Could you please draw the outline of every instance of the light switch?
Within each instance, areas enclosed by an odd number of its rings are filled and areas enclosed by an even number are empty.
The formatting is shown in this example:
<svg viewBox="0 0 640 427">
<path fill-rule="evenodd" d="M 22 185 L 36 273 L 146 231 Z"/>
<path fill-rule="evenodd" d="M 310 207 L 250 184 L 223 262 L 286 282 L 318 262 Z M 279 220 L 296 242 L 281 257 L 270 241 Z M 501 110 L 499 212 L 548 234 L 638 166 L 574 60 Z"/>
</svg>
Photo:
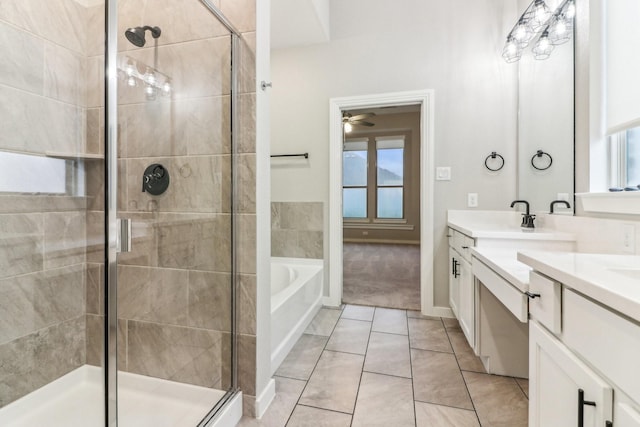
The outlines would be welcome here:
<svg viewBox="0 0 640 427">
<path fill-rule="evenodd" d="M 443 181 L 447 180 L 445 181 L 451 180 L 451 167 L 437 167 L 436 170 L 436 180 Z"/>
</svg>

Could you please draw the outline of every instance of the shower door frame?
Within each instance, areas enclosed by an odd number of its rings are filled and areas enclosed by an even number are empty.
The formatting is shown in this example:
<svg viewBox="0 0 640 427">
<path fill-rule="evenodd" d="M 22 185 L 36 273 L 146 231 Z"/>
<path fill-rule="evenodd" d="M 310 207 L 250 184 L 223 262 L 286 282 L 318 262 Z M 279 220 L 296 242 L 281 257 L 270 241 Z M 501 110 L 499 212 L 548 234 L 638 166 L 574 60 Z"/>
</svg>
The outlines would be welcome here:
<svg viewBox="0 0 640 427">
<path fill-rule="evenodd" d="M 104 139 L 105 143 L 104 170 L 105 185 L 104 198 L 105 214 L 104 229 L 105 255 L 104 284 L 104 301 L 105 307 L 103 368 L 104 383 L 105 427 L 118 427 L 117 348 L 117 274 L 118 270 L 117 255 L 119 251 L 118 194 L 118 121 L 117 92 L 118 88 L 117 71 L 118 37 L 117 0 L 105 0 L 105 55 L 104 74 L 105 82 Z M 242 35 L 222 13 L 219 9 L 208 0 L 192 0 L 201 2 L 220 22 L 230 32 L 231 42 L 231 110 L 230 114 L 231 154 L 231 304 L 231 386 L 224 396 L 217 402 L 197 426 L 204 427 L 212 423 L 221 409 L 239 393 L 237 386 L 237 366 L 236 259 L 236 192 L 238 120 L 236 116 L 238 109 L 239 42 Z"/>
</svg>

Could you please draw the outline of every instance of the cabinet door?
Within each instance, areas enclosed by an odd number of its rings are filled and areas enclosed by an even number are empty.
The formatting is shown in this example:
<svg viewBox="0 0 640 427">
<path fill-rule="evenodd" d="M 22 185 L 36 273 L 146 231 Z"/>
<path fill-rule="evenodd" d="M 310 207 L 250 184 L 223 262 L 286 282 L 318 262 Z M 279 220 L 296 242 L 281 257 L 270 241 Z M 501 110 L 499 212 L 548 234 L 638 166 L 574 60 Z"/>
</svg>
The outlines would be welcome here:
<svg viewBox="0 0 640 427">
<path fill-rule="evenodd" d="M 530 321 L 529 325 L 529 427 L 569 426 L 602 427 L 608 421 L 612 420 L 613 389 L 583 363 L 560 342 L 535 321 Z"/>
<path fill-rule="evenodd" d="M 459 292 L 458 319 L 461 327 L 471 347 L 475 349 L 475 290 L 471 264 L 463 259 L 461 259 L 458 267 L 459 277 Z"/>
<path fill-rule="evenodd" d="M 449 297 L 450 305 L 455 315 L 458 317 L 459 295 L 459 262 L 460 258 L 454 250 L 450 248 L 449 251 Z"/>
</svg>

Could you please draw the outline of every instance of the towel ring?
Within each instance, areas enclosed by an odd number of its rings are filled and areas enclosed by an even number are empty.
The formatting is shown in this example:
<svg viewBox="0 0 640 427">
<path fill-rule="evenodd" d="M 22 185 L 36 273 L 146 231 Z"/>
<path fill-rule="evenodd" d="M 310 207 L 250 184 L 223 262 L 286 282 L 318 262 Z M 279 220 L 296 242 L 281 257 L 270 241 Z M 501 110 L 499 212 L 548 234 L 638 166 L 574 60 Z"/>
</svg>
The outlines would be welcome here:
<svg viewBox="0 0 640 427">
<path fill-rule="evenodd" d="M 536 170 L 540 170 L 541 171 L 549 169 L 551 167 L 553 160 L 551 156 L 547 153 L 541 150 L 537 150 L 536 154 L 531 158 L 531 164 Z M 547 156 L 548 158 L 548 163 L 549 164 L 544 167 L 538 167 L 533 161 L 537 158 L 542 158 L 543 156 Z"/>
<path fill-rule="evenodd" d="M 494 151 L 488 156 L 486 158 L 484 163 L 486 168 L 491 171 L 498 171 L 502 169 L 505 163 L 504 157 Z M 495 159 L 498 158 L 501 160 L 501 165 L 496 168 L 492 168 L 488 165 L 489 159 Z"/>
</svg>

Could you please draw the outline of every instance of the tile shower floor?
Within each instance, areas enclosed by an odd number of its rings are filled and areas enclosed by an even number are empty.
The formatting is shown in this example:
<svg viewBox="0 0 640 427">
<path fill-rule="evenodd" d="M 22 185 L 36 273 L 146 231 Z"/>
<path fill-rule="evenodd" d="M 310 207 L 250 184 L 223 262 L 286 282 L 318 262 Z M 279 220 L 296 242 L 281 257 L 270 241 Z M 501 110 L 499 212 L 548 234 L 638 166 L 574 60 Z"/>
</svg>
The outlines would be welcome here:
<svg viewBox="0 0 640 427">
<path fill-rule="evenodd" d="M 527 427 L 528 380 L 488 375 L 468 344 L 456 320 L 426 317 L 412 311 L 348 305 L 341 309 L 322 308 L 275 374 L 277 396 L 261 420 L 244 417 L 238 426 L 303 427 L 381 426 L 390 427 L 489 427 L 494 426 Z"/>
</svg>

